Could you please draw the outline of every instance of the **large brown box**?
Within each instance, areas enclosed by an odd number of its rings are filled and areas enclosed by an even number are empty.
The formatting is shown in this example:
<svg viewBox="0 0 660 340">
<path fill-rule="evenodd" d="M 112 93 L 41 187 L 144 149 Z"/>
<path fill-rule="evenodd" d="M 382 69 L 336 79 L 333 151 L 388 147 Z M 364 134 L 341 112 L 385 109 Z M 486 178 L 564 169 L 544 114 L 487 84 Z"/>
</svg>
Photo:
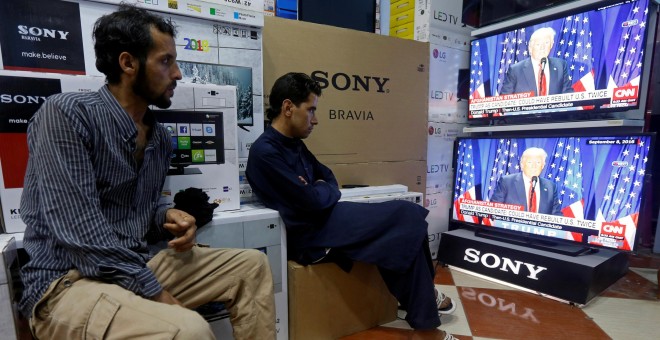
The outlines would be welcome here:
<svg viewBox="0 0 660 340">
<path fill-rule="evenodd" d="M 301 72 L 311 75 L 324 87 L 316 113 L 319 125 L 305 142 L 308 147 L 322 163 L 326 164 L 335 172 L 340 183 L 351 184 L 357 180 L 368 181 L 374 174 L 371 170 L 353 174 L 349 181 L 343 172 L 338 170 L 340 164 L 373 163 L 384 179 L 389 171 L 397 171 L 395 167 L 377 168 L 378 162 L 393 162 L 426 161 L 428 128 L 428 70 L 429 44 L 369 33 L 323 25 L 266 17 L 263 38 L 265 103 L 268 103 L 268 92 L 277 78 L 288 72 Z M 425 170 L 421 177 L 422 189 L 415 191 L 424 192 Z M 411 181 L 404 183 L 410 187 Z M 393 181 L 384 184 L 398 183 Z"/>
<path fill-rule="evenodd" d="M 376 266 L 355 262 L 350 274 L 345 272 L 333 263 L 326 263 L 303 266 L 293 261 L 288 261 L 289 331 L 290 340 L 313 340 L 335 339 L 386 323 L 396 319 L 397 303 L 395 299 L 389 292 Z"/>
</svg>

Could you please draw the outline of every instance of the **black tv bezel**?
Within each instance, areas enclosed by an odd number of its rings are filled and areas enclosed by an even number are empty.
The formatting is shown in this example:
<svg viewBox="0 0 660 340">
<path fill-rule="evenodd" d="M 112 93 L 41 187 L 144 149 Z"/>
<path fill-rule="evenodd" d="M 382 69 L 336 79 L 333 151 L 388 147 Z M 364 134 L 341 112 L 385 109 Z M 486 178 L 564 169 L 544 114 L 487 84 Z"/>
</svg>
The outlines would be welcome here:
<svg viewBox="0 0 660 340">
<path fill-rule="evenodd" d="M 479 9 L 478 18 L 479 27 L 484 27 L 490 25 L 507 21 L 514 17 L 521 15 L 541 12 L 542 11 L 548 8 L 553 7 L 569 2 L 574 0 L 545 0 L 542 4 L 530 9 L 525 9 L 521 11 L 515 12 L 510 12 L 510 13 L 500 17 L 494 18 L 487 22 L 484 22 L 485 5 L 488 3 L 493 3 L 498 0 L 478 0 Z M 499 5 L 507 5 L 500 2 Z"/>
<path fill-rule="evenodd" d="M 471 230 L 478 234 L 481 232 L 492 232 L 503 235 L 510 236 L 509 240 L 493 237 L 503 241 L 507 241 L 511 243 L 524 243 L 529 246 L 551 250 L 553 244 L 559 247 L 554 247 L 556 252 L 572 255 L 583 255 L 585 251 L 577 251 L 573 254 L 569 251 L 562 251 L 561 247 L 572 246 L 587 248 L 586 251 L 592 251 L 599 249 L 607 249 L 616 251 L 629 253 L 637 250 L 640 235 L 639 228 L 641 222 L 638 218 L 637 229 L 635 234 L 635 238 L 632 242 L 630 250 L 613 248 L 605 246 L 573 241 L 541 235 L 493 227 L 475 223 L 464 221 L 454 219 L 455 200 L 456 190 L 456 172 L 458 160 L 457 157 L 453 157 L 452 162 L 452 190 L 450 203 L 449 220 L 449 230 L 453 230 L 461 228 Z M 646 136 L 650 136 L 651 140 L 644 180 L 650 178 L 652 184 L 652 178 L 654 157 L 656 138 L 657 134 L 653 132 L 604 133 L 589 133 L 577 134 L 572 131 L 561 133 L 546 134 L 537 136 L 519 135 L 459 136 L 455 139 L 452 151 L 454 156 L 457 154 L 458 150 L 459 141 L 467 139 L 482 139 L 533 138 L 590 137 L 624 137 L 633 135 Z M 643 200 L 648 190 L 653 190 L 652 185 L 645 185 L 640 192 Z M 639 217 L 643 216 L 644 205 L 640 205 Z M 653 209 L 650 205 L 647 209 Z"/>
<path fill-rule="evenodd" d="M 655 29 L 647 29 L 644 33 L 645 42 L 642 71 L 640 75 L 640 95 L 636 106 L 621 108 L 601 108 L 586 112 L 578 110 L 524 113 L 512 115 L 478 117 L 480 118 L 470 117 L 469 100 L 467 111 L 468 123 L 472 125 L 508 125 L 531 124 L 566 122 L 592 121 L 622 119 L 641 120 L 645 117 L 653 59 L 653 55 L 656 31 Z M 605 0 L 597 2 L 590 2 L 585 4 L 571 3 L 561 5 L 531 13 L 521 18 L 509 19 L 480 29 L 473 33 L 473 38 L 470 42 L 470 55 L 472 55 L 474 41 L 514 30 L 520 28 L 527 27 L 561 18 L 571 14 L 576 14 L 599 9 L 603 9 L 628 2 L 621 0 Z M 649 0 L 649 9 L 647 27 L 656 27 L 658 5 L 653 0 Z"/>
</svg>

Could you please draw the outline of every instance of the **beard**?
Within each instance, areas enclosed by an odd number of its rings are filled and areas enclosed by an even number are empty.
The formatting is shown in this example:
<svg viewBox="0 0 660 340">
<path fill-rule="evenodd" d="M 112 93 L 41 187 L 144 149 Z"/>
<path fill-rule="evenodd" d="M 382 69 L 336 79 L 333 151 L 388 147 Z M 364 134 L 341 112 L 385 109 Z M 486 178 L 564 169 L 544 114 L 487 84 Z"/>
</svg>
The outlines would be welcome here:
<svg viewBox="0 0 660 340">
<path fill-rule="evenodd" d="M 146 65 L 140 61 L 140 67 L 138 71 L 137 81 L 133 85 L 133 90 L 135 94 L 146 100 L 149 105 L 154 105 L 159 108 L 164 109 L 168 108 L 172 105 L 171 98 L 167 94 L 167 90 L 163 91 L 162 93 L 158 93 L 149 87 L 149 81 L 146 75 Z M 167 88 L 172 88 L 176 87 L 176 81 L 173 81 Z"/>
</svg>

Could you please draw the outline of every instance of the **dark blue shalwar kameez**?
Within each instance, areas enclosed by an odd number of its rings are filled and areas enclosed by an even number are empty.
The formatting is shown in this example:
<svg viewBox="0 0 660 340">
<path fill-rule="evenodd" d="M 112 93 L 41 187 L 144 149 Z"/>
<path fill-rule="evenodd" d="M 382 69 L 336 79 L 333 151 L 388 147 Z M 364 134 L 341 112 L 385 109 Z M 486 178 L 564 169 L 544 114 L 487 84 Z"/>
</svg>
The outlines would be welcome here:
<svg viewBox="0 0 660 340">
<path fill-rule="evenodd" d="M 325 256 L 327 247 L 353 260 L 376 265 L 390 291 L 407 311 L 406 321 L 415 329 L 429 329 L 438 327 L 440 323 L 435 297 L 433 280 L 434 272 L 427 241 L 427 210 L 416 204 L 406 201 L 392 201 L 377 203 L 338 202 L 341 195 L 337 182 L 331 170 L 319 162 L 300 139 L 286 137 L 269 126 L 265 131 L 251 146 L 246 171 L 246 176 L 253 190 L 266 206 L 279 212 L 287 228 L 289 258 L 305 265 L 312 263 Z M 299 177 L 304 177 L 306 185 Z"/>
</svg>

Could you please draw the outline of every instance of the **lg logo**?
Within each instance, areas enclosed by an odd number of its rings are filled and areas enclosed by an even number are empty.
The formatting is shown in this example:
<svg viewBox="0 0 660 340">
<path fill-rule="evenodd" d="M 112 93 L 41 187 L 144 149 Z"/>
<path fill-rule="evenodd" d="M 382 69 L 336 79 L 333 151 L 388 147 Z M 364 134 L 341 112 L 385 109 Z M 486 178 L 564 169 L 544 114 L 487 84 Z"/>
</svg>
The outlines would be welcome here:
<svg viewBox="0 0 660 340">
<path fill-rule="evenodd" d="M 446 52 L 441 52 L 437 49 L 433 49 L 433 55 L 434 59 L 446 59 Z"/>
</svg>

